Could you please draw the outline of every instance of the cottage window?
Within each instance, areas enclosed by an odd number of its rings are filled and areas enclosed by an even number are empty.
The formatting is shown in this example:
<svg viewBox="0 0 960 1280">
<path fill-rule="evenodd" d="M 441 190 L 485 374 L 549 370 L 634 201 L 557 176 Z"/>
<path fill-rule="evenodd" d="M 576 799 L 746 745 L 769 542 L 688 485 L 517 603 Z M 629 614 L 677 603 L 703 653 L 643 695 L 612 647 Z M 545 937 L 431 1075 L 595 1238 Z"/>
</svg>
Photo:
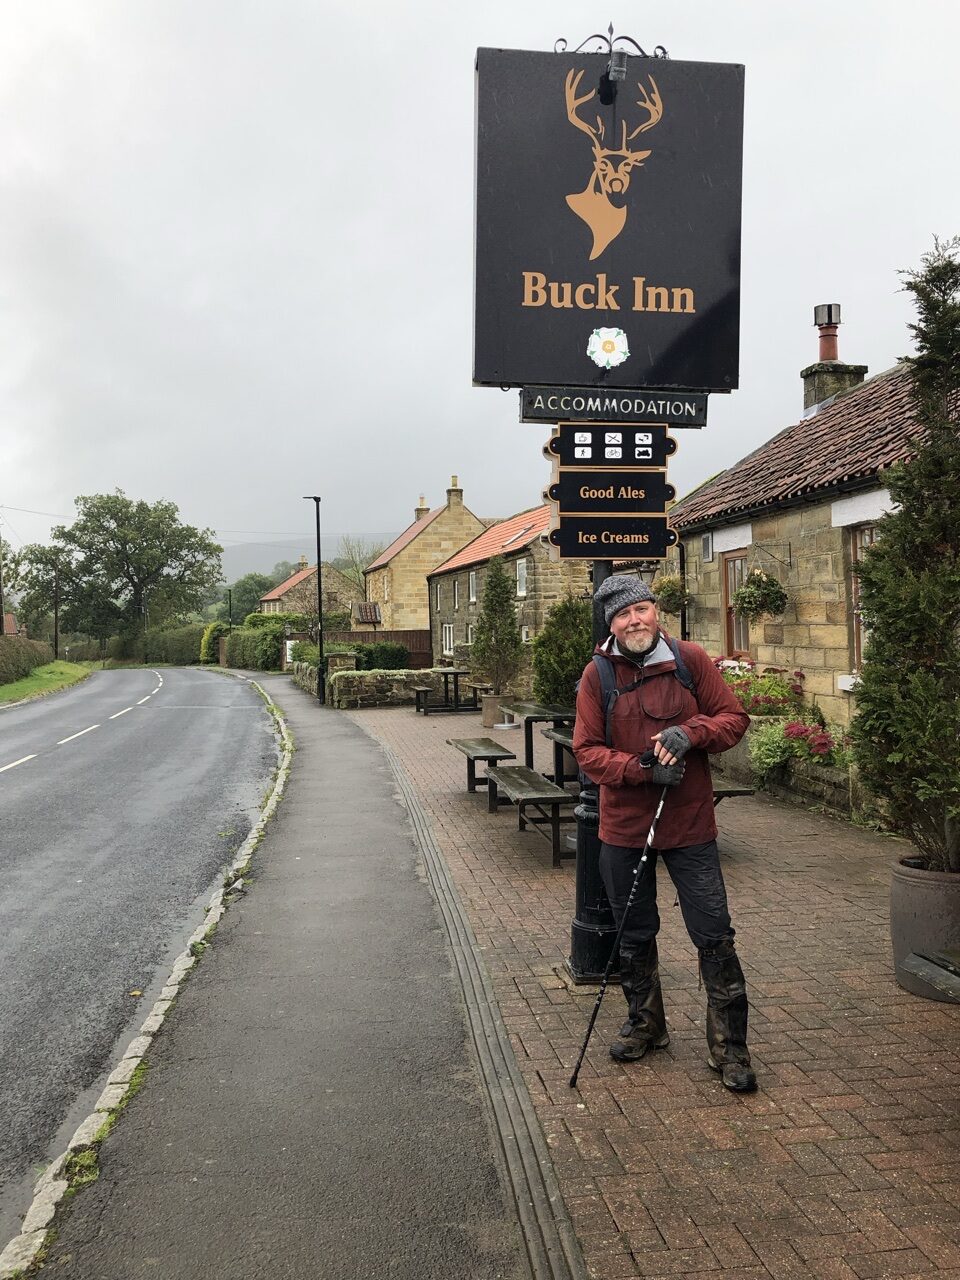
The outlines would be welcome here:
<svg viewBox="0 0 960 1280">
<path fill-rule="evenodd" d="M 435 605 L 437 610 L 439 611 L 441 607 L 441 584 L 438 580 L 435 587 Z"/>
<path fill-rule="evenodd" d="M 383 586 L 384 596 L 384 602 L 389 602 L 390 598 L 390 579 L 385 577 Z"/>
<path fill-rule="evenodd" d="M 530 627 L 525 625 L 521 627 L 521 638 L 523 643 L 527 643 L 531 642 Z"/>
<path fill-rule="evenodd" d="M 469 601 L 473 603 L 477 601 L 477 574 L 476 570 L 469 571 L 468 590 Z"/>
<path fill-rule="evenodd" d="M 732 598 L 737 589 L 744 584 L 747 572 L 747 559 L 745 551 L 740 550 L 721 554 L 722 564 L 723 603 L 725 622 L 725 652 L 727 656 L 749 655 L 749 627 L 748 620 L 735 614 L 732 605 Z"/>
<path fill-rule="evenodd" d="M 526 597 L 527 593 L 527 561 L 525 558 L 517 561 L 516 566 L 516 593 L 517 597 Z"/>
<path fill-rule="evenodd" d="M 442 626 L 442 651 L 445 656 L 452 656 L 454 649 L 454 629 L 452 623 L 444 623 Z"/>
<path fill-rule="evenodd" d="M 862 525 L 851 530 L 851 603 L 853 623 L 852 631 L 853 649 L 853 672 L 859 673 L 862 663 L 864 647 L 868 632 L 862 621 L 860 610 L 860 587 L 858 566 L 863 559 L 865 550 L 875 542 L 878 528 L 874 525 Z"/>
<path fill-rule="evenodd" d="M 471 646 L 474 642 L 475 630 L 475 625 L 471 623 L 467 627 L 467 638 L 466 643 Z"/>
<path fill-rule="evenodd" d="M 455 610 L 459 608 L 459 579 L 454 579 L 453 588 L 453 606 Z"/>
</svg>

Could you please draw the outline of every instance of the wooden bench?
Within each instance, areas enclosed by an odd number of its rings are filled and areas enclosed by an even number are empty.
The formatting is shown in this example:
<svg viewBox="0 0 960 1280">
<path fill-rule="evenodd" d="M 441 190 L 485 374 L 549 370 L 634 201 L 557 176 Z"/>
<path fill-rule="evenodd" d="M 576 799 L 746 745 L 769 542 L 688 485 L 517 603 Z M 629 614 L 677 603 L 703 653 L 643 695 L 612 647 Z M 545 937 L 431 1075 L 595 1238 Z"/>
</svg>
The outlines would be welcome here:
<svg viewBox="0 0 960 1280">
<path fill-rule="evenodd" d="M 545 728 L 541 730 L 542 735 L 552 742 L 554 767 L 552 781 L 563 787 L 567 782 L 579 780 L 579 770 L 572 752 L 573 729 L 569 726 L 559 726 L 555 728 Z M 574 761 L 574 768 L 572 773 L 567 773 L 565 760 L 568 754 Z"/>
<path fill-rule="evenodd" d="M 428 705 L 429 696 L 433 691 L 431 686 L 417 685 L 411 687 L 415 695 L 415 712 L 418 713 L 422 711 L 424 715 L 428 714 L 429 704 Z"/>
<path fill-rule="evenodd" d="M 475 792 L 478 785 L 486 786 L 488 781 L 486 776 L 476 777 L 476 762 L 484 762 L 489 766 L 491 762 L 516 759 L 515 753 L 503 748 L 500 744 L 489 738 L 479 738 L 475 739 L 447 739 L 448 744 L 454 747 L 466 756 L 467 776 L 467 792 Z"/>
<path fill-rule="evenodd" d="M 500 791 L 511 802 L 518 806 L 519 830 L 523 831 L 529 825 L 551 843 L 554 867 L 561 866 L 560 825 L 576 822 L 573 814 L 561 815 L 561 806 L 578 804 L 578 797 L 571 795 L 527 766 L 500 766 L 487 769 L 488 810 L 496 813 L 500 800 Z M 528 816 L 528 808 L 533 809 L 538 816 Z"/>
<path fill-rule="evenodd" d="M 754 788 L 714 782 L 713 788 L 714 806 L 716 807 L 723 799 L 741 796 L 750 796 L 754 795 Z"/>
<path fill-rule="evenodd" d="M 480 700 L 483 695 L 493 693 L 493 688 L 492 684 L 479 682 L 469 682 L 466 687 L 472 691 L 471 700 L 469 704 L 479 711 L 480 708 Z"/>
</svg>

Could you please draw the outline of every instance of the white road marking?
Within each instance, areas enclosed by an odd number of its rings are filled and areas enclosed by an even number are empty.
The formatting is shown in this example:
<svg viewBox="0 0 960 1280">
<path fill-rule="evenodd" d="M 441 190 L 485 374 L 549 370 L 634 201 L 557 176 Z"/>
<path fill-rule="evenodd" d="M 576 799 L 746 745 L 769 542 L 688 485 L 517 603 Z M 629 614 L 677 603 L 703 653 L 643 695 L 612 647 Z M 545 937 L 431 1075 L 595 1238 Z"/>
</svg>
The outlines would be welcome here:
<svg viewBox="0 0 960 1280">
<path fill-rule="evenodd" d="M 128 707 L 119 712 L 114 714 L 109 717 L 111 720 L 125 714 L 133 709 L 133 707 Z"/>
<path fill-rule="evenodd" d="M 58 741 L 57 745 L 62 745 L 88 733 L 95 729 L 101 727 L 98 725 L 93 725 L 66 738 Z"/>
<path fill-rule="evenodd" d="M 137 705 L 141 705 L 147 701 L 153 695 L 147 695 L 147 696 L 138 701 Z"/>
<path fill-rule="evenodd" d="M 0 768 L 0 773 L 11 769 L 36 757 L 36 753 L 35 753 L 19 759 L 7 765 Z"/>
</svg>

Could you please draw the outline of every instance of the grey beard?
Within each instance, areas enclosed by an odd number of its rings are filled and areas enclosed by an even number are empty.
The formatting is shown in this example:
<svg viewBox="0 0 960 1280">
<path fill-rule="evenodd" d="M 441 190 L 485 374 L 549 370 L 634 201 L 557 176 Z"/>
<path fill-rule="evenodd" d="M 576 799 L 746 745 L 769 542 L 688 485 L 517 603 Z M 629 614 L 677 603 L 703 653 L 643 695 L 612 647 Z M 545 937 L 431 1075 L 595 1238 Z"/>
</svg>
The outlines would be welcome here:
<svg viewBox="0 0 960 1280">
<path fill-rule="evenodd" d="M 635 657 L 640 657 L 650 652 L 656 647 L 659 637 L 659 632 L 656 632 L 649 642 L 641 646 L 639 641 L 631 641 L 625 637 L 623 641 L 617 641 L 619 647 L 629 655 Z"/>
</svg>

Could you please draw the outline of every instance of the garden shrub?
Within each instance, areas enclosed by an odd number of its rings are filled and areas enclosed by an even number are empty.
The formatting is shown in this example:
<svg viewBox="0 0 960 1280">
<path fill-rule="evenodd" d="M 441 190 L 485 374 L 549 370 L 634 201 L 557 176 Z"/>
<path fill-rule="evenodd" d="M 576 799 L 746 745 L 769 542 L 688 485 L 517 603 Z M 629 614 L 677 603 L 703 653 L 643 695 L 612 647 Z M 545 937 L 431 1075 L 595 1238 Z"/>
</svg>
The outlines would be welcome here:
<svg viewBox="0 0 960 1280">
<path fill-rule="evenodd" d="M 257 670 L 276 670 L 280 668 L 284 634 L 282 624 L 271 627 L 260 625 L 253 627 L 238 628 L 228 635 L 226 650 L 227 662 L 229 666 Z"/>
<path fill-rule="evenodd" d="M 548 610 L 543 628 L 533 641 L 533 692 L 536 702 L 547 705 L 572 706 L 576 685 L 590 659 L 594 646 L 592 634 L 592 606 L 590 600 L 578 599 L 569 594 Z"/>
<path fill-rule="evenodd" d="M 204 630 L 201 642 L 200 653 L 200 662 L 206 664 L 215 664 L 219 662 L 219 639 L 230 632 L 227 624 L 220 620 L 214 620 Z"/>
<path fill-rule="evenodd" d="M 761 779 L 775 769 L 794 759 L 840 768 L 848 766 L 851 760 L 849 741 L 841 730 L 799 720 L 777 720 L 757 726 L 750 732 L 748 747 L 752 769 Z"/>
<path fill-rule="evenodd" d="M 804 673 L 798 669 L 788 675 L 785 669 L 768 667 L 758 672 L 754 663 L 748 659 L 736 659 L 721 658 L 714 661 L 722 677 L 731 689 L 744 710 L 751 715 L 789 715 L 803 709 L 803 689 Z"/>
<path fill-rule="evenodd" d="M 53 652 L 49 645 L 19 636 L 5 636 L 0 636 L 0 684 L 11 683 L 27 676 L 37 667 L 53 661 Z"/>
<path fill-rule="evenodd" d="M 404 645 L 392 642 L 379 641 L 369 644 L 359 644 L 352 647 L 357 655 L 357 665 L 359 670 L 385 670 L 408 669 L 409 653 Z"/>
<path fill-rule="evenodd" d="M 279 613 L 268 613 L 254 612 L 247 615 L 243 622 L 243 629 L 280 627 L 281 631 L 286 624 L 290 625 L 291 631 L 298 632 L 306 632 L 316 628 L 316 615 L 310 616 L 304 614 L 283 612 Z"/>
</svg>

